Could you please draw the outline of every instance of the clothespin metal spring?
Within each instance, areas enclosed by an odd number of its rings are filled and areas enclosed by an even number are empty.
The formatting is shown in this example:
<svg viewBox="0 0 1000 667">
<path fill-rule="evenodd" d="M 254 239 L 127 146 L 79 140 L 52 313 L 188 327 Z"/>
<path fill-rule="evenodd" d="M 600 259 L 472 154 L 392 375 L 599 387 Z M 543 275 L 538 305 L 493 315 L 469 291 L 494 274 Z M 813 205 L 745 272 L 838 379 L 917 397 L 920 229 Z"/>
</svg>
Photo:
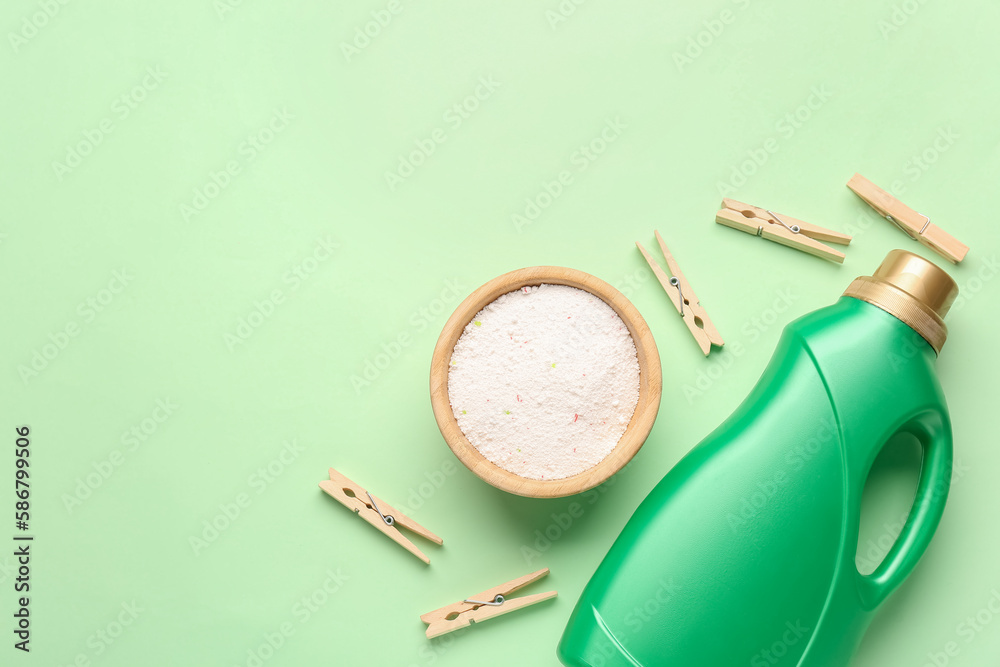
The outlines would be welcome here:
<svg viewBox="0 0 1000 667">
<path fill-rule="evenodd" d="M 387 526 L 393 526 L 395 522 L 394 517 L 390 515 L 386 515 L 382 513 L 370 492 L 366 491 L 366 495 L 367 494 L 372 504 L 373 509 L 377 512 Z"/>
<path fill-rule="evenodd" d="M 923 235 L 930 223 L 930 218 L 924 214 L 918 212 L 916 213 L 925 219 L 925 223 L 916 235 L 915 235 L 906 227 L 898 221 L 890 214 L 886 213 L 884 217 L 902 231 L 913 240 L 918 241 L 917 236 Z"/>
<path fill-rule="evenodd" d="M 479 601 L 471 599 L 465 599 L 464 602 L 467 603 L 480 605 L 501 606 L 505 601 L 504 595 L 497 594 L 492 601 Z"/>
<path fill-rule="evenodd" d="M 677 276 L 670 276 L 669 283 L 677 289 L 679 297 L 679 314 L 683 319 L 684 311 L 683 307 L 685 302 L 679 279 Z"/>
<path fill-rule="evenodd" d="M 793 233 L 799 234 L 801 230 L 800 226 L 794 224 L 789 226 L 774 213 L 772 211 L 765 209 L 768 214 L 772 216 L 773 219 Z M 762 226 L 759 230 L 758 235 L 761 235 L 763 228 Z"/>
</svg>

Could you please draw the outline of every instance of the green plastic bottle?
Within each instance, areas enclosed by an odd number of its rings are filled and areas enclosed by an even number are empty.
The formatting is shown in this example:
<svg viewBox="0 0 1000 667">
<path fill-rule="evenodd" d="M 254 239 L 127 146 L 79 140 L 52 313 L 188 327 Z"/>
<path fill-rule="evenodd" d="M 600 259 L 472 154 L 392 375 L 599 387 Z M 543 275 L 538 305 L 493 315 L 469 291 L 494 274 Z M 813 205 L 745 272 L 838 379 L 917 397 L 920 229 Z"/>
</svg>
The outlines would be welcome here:
<svg viewBox="0 0 1000 667">
<path fill-rule="evenodd" d="M 702 667 L 847 666 L 878 606 L 911 572 L 931 540 L 943 511 L 951 479 L 952 451 L 950 420 L 933 364 L 948 333 L 942 319 L 958 292 L 954 281 L 937 266 L 912 253 L 894 249 L 872 277 L 858 277 L 838 301 L 788 324 L 760 381 L 734 413 L 675 466 L 641 503 L 583 592 L 557 650 L 561 662 L 572 667 Z M 910 432 L 922 445 L 922 462 L 914 505 L 898 539 L 874 572 L 863 576 L 856 567 L 862 493 L 873 463 L 885 444 L 898 432 Z"/>
</svg>

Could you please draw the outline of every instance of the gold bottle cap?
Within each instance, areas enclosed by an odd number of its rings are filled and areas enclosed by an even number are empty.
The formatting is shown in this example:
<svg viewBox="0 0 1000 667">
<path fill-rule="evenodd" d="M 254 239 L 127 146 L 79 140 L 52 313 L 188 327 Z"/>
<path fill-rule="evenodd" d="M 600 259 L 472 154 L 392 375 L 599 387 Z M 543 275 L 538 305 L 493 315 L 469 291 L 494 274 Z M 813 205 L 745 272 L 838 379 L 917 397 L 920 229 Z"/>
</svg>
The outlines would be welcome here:
<svg viewBox="0 0 1000 667">
<path fill-rule="evenodd" d="M 854 280 L 843 295 L 866 301 L 888 312 L 908 325 L 926 340 L 939 354 L 947 337 L 947 328 L 943 320 L 958 294 L 957 284 L 946 272 L 931 262 L 911 252 L 898 249 L 890 252 L 872 276 L 862 276 Z"/>
</svg>

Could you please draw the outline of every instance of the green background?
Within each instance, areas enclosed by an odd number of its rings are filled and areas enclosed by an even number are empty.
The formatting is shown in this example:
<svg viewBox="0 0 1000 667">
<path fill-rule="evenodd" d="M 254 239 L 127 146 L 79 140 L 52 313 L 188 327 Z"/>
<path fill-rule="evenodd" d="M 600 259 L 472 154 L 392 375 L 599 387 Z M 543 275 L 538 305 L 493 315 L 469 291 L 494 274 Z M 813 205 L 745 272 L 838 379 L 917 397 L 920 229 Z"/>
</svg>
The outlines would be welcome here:
<svg viewBox="0 0 1000 667">
<path fill-rule="evenodd" d="M 1000 591 L 996 429 L 998 288 L 993 194 L 1000 174 L 995 3 L 614 2 L 484 2 L 442 7 L 426 3 L 126 2 L 98 3 L 16 0 L 3 8 L 0 280 L 3 308 L 3 542 L 12 536 L 14 426 L 31 426 L 32 653 L 12 649 L 13 557 L 0 555 L 3 665 L 247 665 L 270 633 L 294 630 L 263 664 L 555 665 L 554 647 L 583 586 L 638 503 L 673 464 L 732 411 L 758 378 L 785 322 L 836 299 L 854 276 L 867 274 L 896 246 L 946 264 L 868 210 L 844 185 L 858 170 L 973 248 L 963 264 L 945 266 L 963 290 L 938 367 L 953 413 L 958 474 L 939 533 L 913 576 L 883 608 L 860 647 L 855 666 L 922 665 L 954 641 L 952 665 L 993 665 L 1000 648 L 1000 618 L 965 626 Z M 428 398 L 428 369 L 435 338 L 459 300 L 496 274 L 538 264 L 564 265 L 591 273 L 621 288 L 648 320 L 662 357 L 664 388 L 659 419 L 634 464 L 594 495 L 545 501 L 513 497 L 488 486 L 456 463 L 437 431 Z M 856 235 L 841 266 L 713 224 L 722 188 L 738 199 Z M 553 573 L 526 593 L 558 588 L 558 599 L 440 640 L 426 641 L 418 615 L 542 567 Z M 443 549 L 414 538 L 433 561 L 428 568 L 317 489 L 332 465 L 445 538 Z M 728 345 L 703 358 L 633 245 L 654 246 L 653 228 L 660 230 Z M 877 541 L 907 502 L 898 496 L 913 469 L 887 464 L 862 541 Z M 384 174 L 431 137 L 444 138 L 411 174 L 391 187 Z M 528 225 L 513 222 L 565 170 L 571 182 Z M 621 130 L 593 161 L 580 157 L 610 120 Z M 565 530 L 552 528 L 575 501 L 584 512 Z M 241 510 L 215 538 L 204 527 Z M 306 614 L 301 599 L 323 600 Z M 547 529 L 559 539 L 535 543 Z"/>
</svg>

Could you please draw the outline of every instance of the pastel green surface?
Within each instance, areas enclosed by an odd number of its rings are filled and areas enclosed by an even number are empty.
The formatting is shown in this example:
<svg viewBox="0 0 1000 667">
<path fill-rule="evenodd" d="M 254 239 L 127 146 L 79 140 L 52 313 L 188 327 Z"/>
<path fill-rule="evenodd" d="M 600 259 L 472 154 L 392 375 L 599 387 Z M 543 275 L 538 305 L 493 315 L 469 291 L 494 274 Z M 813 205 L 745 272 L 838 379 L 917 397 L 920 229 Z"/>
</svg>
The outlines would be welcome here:
<svg viewBox="0 0 1000 667">
<path fill-rule="evenodd" d="M 442 8 L 405 0 L 334 6 L 235 1 L 101 4 L 15 1 L 4 8 L 0 260 L 6 363 L 0 396 L 6 430 L 0 539 L 12 546 L 15 426 L 31 427 L 32 652 L 13 649 L 14 547 L 0 550 L 2 664 L 177 665 L 297 665 L 312 661 L 377 665 L 556 664 L 555 646 L 578 594 L 638 503 L 676 461 L 729 414 L 756 382 L 785 322 L 836 299 L 854 276 L 871 273 L 889 249 L 904 246 L 946 267 L 963 290 L 938 367 L 955 426 L 956 482 L 938 534 L 914 574 L 881 610 L 856 657 L 855 665 L 987 665 L 1000 652 L 997 557 L 996 335 L 1000 297 L 993 195 L 1000 172 L 995 4 L 724 2 L 673 7 L 646 2 L 497 2 Z M 574 267 L 618 285 L 643 313 L 656 337 L 665 375 L 660 417 L 634 464 L 594 494 L 548 502 L 508 496 L 454 465 L 430 413 L 427 376 L 433 342 L 454 306 L 475 287 L 503 272 L 540 263 Z M 713 223 L 722 188 L 738 199 L 855 235 L 841 267 Z M 425 639 L 419 615 L 543 566 L 553 574 L 524 593 L 558 589 L 558 599 L 434 642 Z M 446 539 L 442 548 L 414 538 L 432 560 L 428 568 L 317 489 L 332 465 Z M 728 345 L 704 359 L 633 245 L 655 246 L 652 229 L 659 229 Z M 961 266 L 951 266 L 870 212 L 843 184 L 858 170 L 973 248 Z M 901 506 L 876 493 L 862 545 L 882 538 Z M 421 145 L 412 175 L 386 180 Z"/>
</svg>

